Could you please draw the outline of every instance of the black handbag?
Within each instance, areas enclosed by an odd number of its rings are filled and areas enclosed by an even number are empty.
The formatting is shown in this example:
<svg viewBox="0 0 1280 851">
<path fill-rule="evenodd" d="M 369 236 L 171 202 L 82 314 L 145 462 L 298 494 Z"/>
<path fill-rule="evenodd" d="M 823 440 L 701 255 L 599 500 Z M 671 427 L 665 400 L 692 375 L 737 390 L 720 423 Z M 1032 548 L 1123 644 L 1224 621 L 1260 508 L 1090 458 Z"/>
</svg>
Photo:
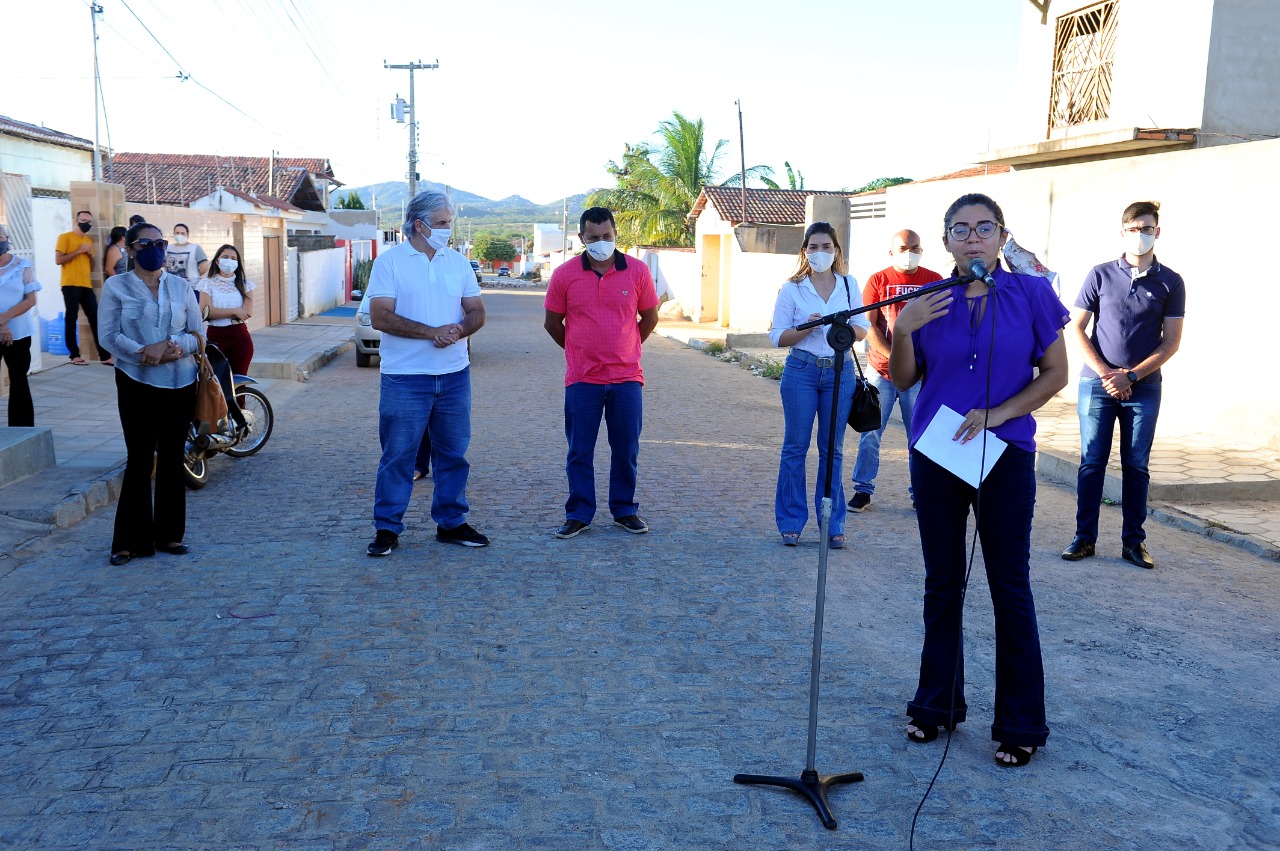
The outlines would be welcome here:
<svg viewBox="0 0 1280 851">
<path fill-rule="evenodd" d="M 859 433 L 879 431 L 882 421 L 882 414 L 878 390 L 866 377 L 855 353 L 850 352 L 858 375 L 854 381 L 854 392 L 847 422 L 849 426 Z M 851 306 L 851 297 L 847 276 L 844 280 L 847 298 Z"/>
</svg>

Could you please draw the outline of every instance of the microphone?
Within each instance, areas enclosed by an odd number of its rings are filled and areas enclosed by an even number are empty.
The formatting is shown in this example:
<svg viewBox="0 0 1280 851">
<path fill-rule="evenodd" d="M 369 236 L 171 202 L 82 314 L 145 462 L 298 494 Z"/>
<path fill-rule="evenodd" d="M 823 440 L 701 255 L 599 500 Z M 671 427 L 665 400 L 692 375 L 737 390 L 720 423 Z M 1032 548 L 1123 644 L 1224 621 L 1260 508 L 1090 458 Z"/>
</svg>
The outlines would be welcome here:
<svg viewBox="0 0 1280 851">
<path fill-rule="evenodd" d="M 974 257 L 969 264 L 969 272 L 973 277 L 982 281 L 992 288 L 996 288 L 996 283 L 982 259 Z"/>
</svg>

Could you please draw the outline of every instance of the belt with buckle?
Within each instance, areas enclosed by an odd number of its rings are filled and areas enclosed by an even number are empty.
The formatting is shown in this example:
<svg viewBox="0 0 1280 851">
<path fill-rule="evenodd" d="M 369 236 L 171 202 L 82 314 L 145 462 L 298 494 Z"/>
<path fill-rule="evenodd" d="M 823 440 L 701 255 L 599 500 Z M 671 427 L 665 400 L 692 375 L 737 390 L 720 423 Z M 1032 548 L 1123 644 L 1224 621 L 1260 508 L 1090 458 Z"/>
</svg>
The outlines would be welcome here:
<svg viewBox="0 0 1280 851">
<path fill-rule="evenodd" d="M 807 351 L 797 348 L 791 348 L 789 351 L 789 356 L 815 365 L 821 368 L 833 368 L 835 364 L 835 357 L 819 357 Z M 846 355 L 846 364 L 849 363 L 848 355 Z"/>
</svg>

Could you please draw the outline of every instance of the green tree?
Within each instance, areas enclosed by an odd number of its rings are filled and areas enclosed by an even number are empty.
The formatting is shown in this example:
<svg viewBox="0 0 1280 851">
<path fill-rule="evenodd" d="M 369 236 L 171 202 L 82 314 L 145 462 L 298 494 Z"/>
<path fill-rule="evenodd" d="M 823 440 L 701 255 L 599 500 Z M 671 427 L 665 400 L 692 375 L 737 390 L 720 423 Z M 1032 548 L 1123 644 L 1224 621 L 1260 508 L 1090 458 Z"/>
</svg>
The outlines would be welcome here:
<svg viewBox="0 0 1280 851">
<path fill-rule="evenodd" d="M 869 192 L 901 184 L 913 182 L 912 179 L 901 177 L 887 177 L 873 180 L 861 187 L 850 191 L 854 193 Z"/>
<path fill-rule="evenodd" d="M 487 262 L 506 262 L 513 261 L 517 254 L 515 246 L 509 241 L 497 235 L 490 233 L 483 233 L 474 238 L 472 254 L 475 259 Z"/>
<path fill-rule="evenodd" d="M 595 191 L 587 199 L 587 206 L 604 206 L 613 211 L 618 227 L 620 243 L 625 247 L 641 244 L 666 245 L 692 245 L 693 227 L 687 216 L 703 187 L 716 181 L 719 175 L 718 162 L 728 142 L 722 138 L 708 149 L 703 119 L 691 121 L 676 110 L 671 118 L 660 122 L 657 131 L 661 144 L 656 147 L 646 142 L 626 145 L 621 163 L 610 161 L 606 167 L 616 180 L 616 187 Z M 746 170 L 747 180 L 756 179 L 771 188 L 779 188 L 771 178 L 773 169 L 758 164 Z M 741 173 L 735 173 L 719 185 L 738 186 L 741 182 Z"/>
<path fill-rule="evenodd" d="M 348 193 L 344 198 L 340 198 L 337 205 L 337 209 L 354 210 L 365 210 L 366 208 L 361 198 L 354 192 L 354 191 Z"/>
<path fill-rule="evenodd" d="M 798 169 L 793 171 L 793 169 L 789 162 L 784 161 L 784 165 L 788 180 L 790 190 L 800 190 L 804 189 L 804 179 L 802 174 Z"/>
</svg>

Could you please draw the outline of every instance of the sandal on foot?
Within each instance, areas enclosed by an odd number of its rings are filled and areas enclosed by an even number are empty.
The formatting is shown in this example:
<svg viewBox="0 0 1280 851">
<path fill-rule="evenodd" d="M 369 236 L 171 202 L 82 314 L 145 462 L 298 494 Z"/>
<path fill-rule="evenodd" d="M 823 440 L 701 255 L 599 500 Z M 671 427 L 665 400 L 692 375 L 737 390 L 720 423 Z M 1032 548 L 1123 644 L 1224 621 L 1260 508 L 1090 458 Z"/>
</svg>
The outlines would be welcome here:
<svg viewBox="0 0 1280 851">
<path fill-rule="evenodd" d="M 909 720 L 909 726 L 916 728 L 915 731 L 907 730 L 906 733 L 908 740 L 915 743 L 928 743 L 936 740 L 939 734 L 939 725 L 933 725 L 925 724 L 913 718 Z M 956 728 L 955 724 L 949 725 L 941 725 L 953 733 Z"/>
<path fill-rule="evenodd" d="M 421 480 L 424 476 L 424 473 L 420 471 L 415 469 L 413 473 L 412 480 L 415 481 Z"/>
<path fill-rule="evenodd" d="M 73 358 L 69 361 L 74 365 L 88 365 L 88 361 L 83 358 Z"/>
<path fill-rule="evenodd" d="M 1021 767 L 1028 764 L 1033 754 L 1037 753 L 1038 747 L 1032 746 L 1030 750 L 1025 750 L 1023 746 L 1010 745 L 1001 743 L 998 747 L 994 757 L 996 763 L 1002 767 Z M 1001 754 L 1013 757 L 1014 761 L 1009 762 L 1001 758 Z"/>
<path fill-rule="evenodd" d="M 797 546 L 800 540 L 800 532 L 781 532 L 782 541 L 785 546 L 792 547 Z"/>
<path fill-rule="evenodd" d="M 845 548 L 846 542 L 846 537 L 842 534 L 829 536 L 829 549 L 841 549 Z"/>
</svg>

